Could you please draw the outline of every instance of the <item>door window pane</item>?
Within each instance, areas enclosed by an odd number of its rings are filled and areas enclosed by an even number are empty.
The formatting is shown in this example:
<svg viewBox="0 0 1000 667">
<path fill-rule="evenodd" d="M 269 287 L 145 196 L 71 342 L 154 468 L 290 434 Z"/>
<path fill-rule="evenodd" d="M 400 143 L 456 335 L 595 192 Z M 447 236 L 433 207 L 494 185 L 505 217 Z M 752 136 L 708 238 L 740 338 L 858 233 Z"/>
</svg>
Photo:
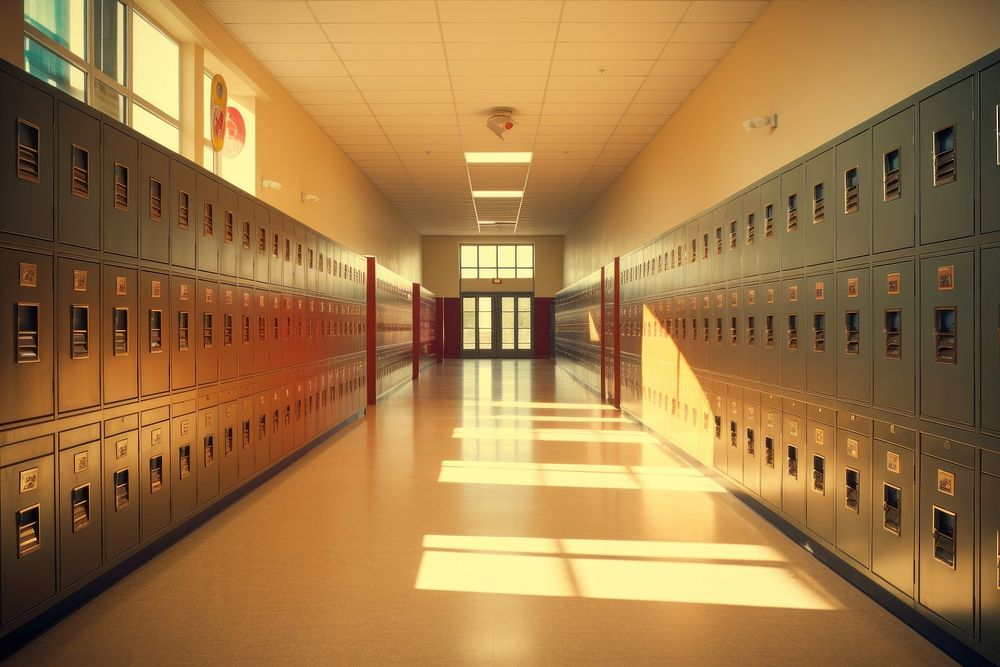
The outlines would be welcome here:
<svg viewBox="0 0 1000 667">
<path fill-rule="evenodd" d="M 58 44 L 82 59 L 86 59 L 86 0 L 24 0 L 24 18 L 27 23 Z"/>
<path fill-rule="evenodd" d="M 179 46 L 160 31 L 141 15 L 134 12 L 133 29 L 133 88 L 136 93 L 172 117 L 179 118 Z"/>
<path fill-rule="evenodd" d="M 466 311 L 467 312 L 463 312 L 463 327 L 471 328 L 475 327 L 475 313 Z"/>
<path fill-rule="evenodd" d="M 26 71 L 41 80 L 60 89 L 81 101 L 86 102 L 86 84 L 87 76 L 85 72 L 26 35 L 24 51 Z"/>
<path fill-rule="evenodd" d="M 507 350 L 511 350 L 515 349 L 515 333 L 514 329 L 504 329 L 502 332 L 502 349 Z"/>
<path fill-rule="evenodd" d="M 475 349 L 475 329 L 463 329 L 463 349 Z"/>
<path fill-rule="evenodd" d="M 492 348 L 492 329 L 480 329 L 479 334 L 479 347 L 484 350 Z"/>
<path fill-rule="evenodd" d="M 515 314 L 512 312 L 502 312 L 502 327 L 506 329 L 513 329 L 515 326 L 514 322 L 515 320 Z"/>
<path fill-rule="evenodd" d="M 518 349 L 523 350 L 531 350 L 531 329 L 518 329 Z"/>
<path fill-rule="evenodd" d="M 137 104 L 133 104 L 132 113 L 132 125 L 134 129 L 175 152 L 179 150 L 179 130 L 175 127 Z"/>
</svg>

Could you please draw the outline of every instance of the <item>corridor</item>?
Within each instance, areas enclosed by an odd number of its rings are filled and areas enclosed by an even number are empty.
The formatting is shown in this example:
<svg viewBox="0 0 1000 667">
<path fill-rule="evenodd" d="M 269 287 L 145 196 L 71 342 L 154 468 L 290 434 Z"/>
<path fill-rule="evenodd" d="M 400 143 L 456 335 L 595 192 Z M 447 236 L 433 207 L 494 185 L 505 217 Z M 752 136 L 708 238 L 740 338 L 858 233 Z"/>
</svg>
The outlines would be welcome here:
<svg viewBox="0 0 1000 667">
<path fill-rule="evenodd" d="M 660 442 L 594 398 L 549 361 L 449 361 L 433 368 L 324 442 L 16 654 L 11 664 L 322 664 L 421 663 L 546 664 L 593 663 L 754 664 L 947 664 L 946 656 L 802 550 Z"/>
</svg>

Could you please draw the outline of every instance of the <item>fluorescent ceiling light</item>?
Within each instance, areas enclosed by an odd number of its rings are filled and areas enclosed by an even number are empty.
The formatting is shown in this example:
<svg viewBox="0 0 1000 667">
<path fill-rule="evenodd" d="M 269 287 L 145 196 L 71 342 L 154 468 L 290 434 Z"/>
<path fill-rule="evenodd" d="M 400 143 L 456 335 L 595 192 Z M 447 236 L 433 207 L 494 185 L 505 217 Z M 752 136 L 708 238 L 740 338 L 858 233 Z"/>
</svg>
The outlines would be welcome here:
<svg viewBox="0 0 1000 667">
<path fill-rule="evenodd" d="M 515 221 L 478 221 L 478 225 L 512 225 L 516 224 Z"/>
<path fill-rule="evenodd" d="M 468 164 L 492 164 L 515 163 L 523 164 L 532 162 L 533 152 L 466 152 L 465 157 Z"/>
<path fill-rule="evenodd" d="M 519 198 L 523 197 L 523 190 L 473 190 L 472 194 L 474 198 Z"/>
</svg>

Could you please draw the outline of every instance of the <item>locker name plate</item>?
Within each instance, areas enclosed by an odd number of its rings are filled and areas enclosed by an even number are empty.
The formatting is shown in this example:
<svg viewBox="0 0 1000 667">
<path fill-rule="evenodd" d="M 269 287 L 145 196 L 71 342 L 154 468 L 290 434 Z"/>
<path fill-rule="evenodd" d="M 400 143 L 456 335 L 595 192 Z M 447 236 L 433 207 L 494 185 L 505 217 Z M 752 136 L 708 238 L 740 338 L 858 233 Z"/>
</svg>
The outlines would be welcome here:
<svg viewBox="0 0 1000 667">
<path fill-rule="evenodd" d="M 848 298 L 855 298 L 859 296 L 859 283 L 858 278 L 848 278 L 847 287 L 847 294 Z"/>
<path fill-rule="evenodd" d="M 37 264 L 31 263 L 19 263 L 19 285 L 22 287 L 29 287 L 33 288 L 37 287 L 37 277 L 38 273 Z"/>
<path fill-rule="evenodd" d="M 953 290 L 955 286 L 954 281 L 954 265 L 949 265 L 947 266 L 940 266 L 937 270 L 937 287 L 939 291 L 948 291 Z"/>
<path fill-rule="evenodd" d="M 939 492 L 953 497 L 955 493 L 955 474 L 944 470 L 938 469 L 937 474 L 937 487 Z"/>
<path fill-rule="evenodd" d="M 39 467 L 34 467 L 32 468 L 20 471 L 19 478 L 19 493 L 21 494 L 33 491 L 37 489 L 39 481 Z"/>
<path fill-rule="evenodd" d="M 847 446 L 847 453 L 849 457 L 855 458 L 859 458 L 859 441 L 853 438 L 847 438 L 846 444 Z"/>
<path fill-rule="evenodd" d="M 128 443 L 127 439 L 123 439 L 115 442 L 116 452 L 116 460 L 123 458 L 127 456 L 128 450 Z"/>
<path fill-rule="evenodd" d="M 887 294 L 891 296 L 899 295 L 901 291 L 900 288 L 900 273 L 891 273 L 887 275 Z"/>
<path fill-rule="evenodd" d="M 899 454 L 894 452 L 887 452 L 886 457 L 886 467 L 889 472 L 896 474 L 900 474 L 901 464 L 901 460 Z"/>
<path fill-rule="evenodd" d="M 77 292 L 86 292 L 88 289 L 88 274 L 86 270 L 73 270 L 73 290 Z"/>
<path fill-rule="evenodd" d="M 87 470 L 89 465 L 89 457 L 88 452 L 84 451 L 83 452 L 79 452 L 74 455 L 74 473 L 78 474 Z"/>
<path fill-rule="evenodd" d="M 127 278 L 123 276 L 116 276 L 116 296 L 127 296 Z"/>
<path fill-rule="evenodd" d="M 157 280 L 151 280 L 151 298 L 161 298 L 161 281 Z"/>
</svg>

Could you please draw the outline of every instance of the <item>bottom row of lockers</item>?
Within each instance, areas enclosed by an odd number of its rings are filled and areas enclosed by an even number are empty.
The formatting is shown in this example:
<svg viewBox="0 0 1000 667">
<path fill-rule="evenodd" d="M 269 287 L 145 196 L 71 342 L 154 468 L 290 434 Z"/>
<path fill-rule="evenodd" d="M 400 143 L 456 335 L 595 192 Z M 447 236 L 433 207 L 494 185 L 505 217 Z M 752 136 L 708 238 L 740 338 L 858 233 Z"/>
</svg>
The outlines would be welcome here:
<svg viewBox="0 0 1000 667">
<path fill-rule="evenodd" d="M 364 354 L 352 359 L 332 362 L 303 373 L 300 379 L 246 396 L 203 397 L 143 412 L 115 418 L 79 427 L 4 447 L 0 472 L 0 623 L 5 625 L 109 564 L 136 546 L 189 516 L 193 512 L 364 408 L 366 387 L 366 364 Z"/>
</svg>

